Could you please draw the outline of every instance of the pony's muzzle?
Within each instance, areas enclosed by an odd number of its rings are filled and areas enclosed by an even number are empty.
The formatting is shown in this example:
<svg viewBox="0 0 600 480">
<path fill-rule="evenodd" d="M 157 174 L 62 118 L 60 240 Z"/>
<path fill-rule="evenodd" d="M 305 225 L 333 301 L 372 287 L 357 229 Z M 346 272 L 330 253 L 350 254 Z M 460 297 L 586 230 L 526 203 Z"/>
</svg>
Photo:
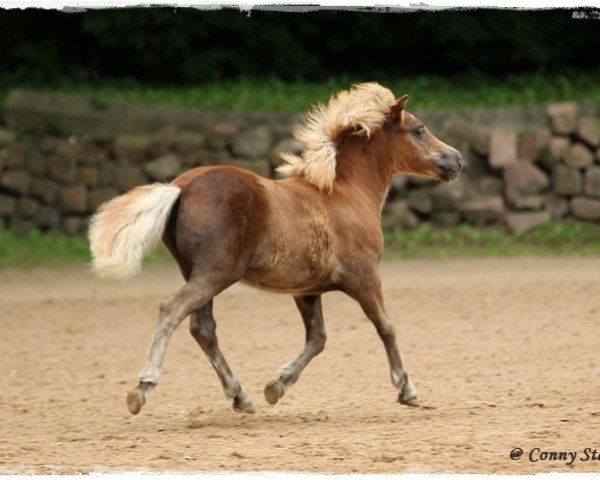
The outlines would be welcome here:
<svg viewBox="0 0 600 480">
<path fill-rule="evenodd" d="M 439 153 L 434 160 L 437 167 L 440 180 L 446 182 L 455 179 L 461 172 L 465 165 L 461 153 L 457 150 L 451 147 L 447 147 Z"/>
</svg>

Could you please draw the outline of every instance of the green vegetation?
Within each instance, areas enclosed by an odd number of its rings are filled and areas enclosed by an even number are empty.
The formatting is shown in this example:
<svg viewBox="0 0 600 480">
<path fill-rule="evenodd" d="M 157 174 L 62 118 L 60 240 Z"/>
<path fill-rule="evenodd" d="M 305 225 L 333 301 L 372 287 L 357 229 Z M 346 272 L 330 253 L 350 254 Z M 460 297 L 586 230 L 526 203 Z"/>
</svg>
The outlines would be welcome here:
<svg viewBox="0 0 600 480">
<path fill-rule="evenodd" d="M 81 236 L 69 236 L 58 232 L 43 233 L 37 230 L 32 230 L 24 235 L 17 234 L 11 230 L 0 232 L 0 267 L 23 267 L 46 266 L 57 267 L 76 264 L 85 264 L 90 262 L 91 258 L 87 239 Z M 150 256 L 146 261 L 153 262 L 160 262 L 171 258 L 165 247 L 161 244 Z"/>
<path fill-rule="evenodd" d="M 386 249 L 383 260 L 395 260 L 413 258 L 441 258 L 487 256 L 552 255 L 568 254 L 585 255 L 600 255 L 600 225 L 573 222 L 549 223 L 521 236 L 513 236 L 498 227 L 481 229 L 465 224 L 450 228 L 435 228 L 427 224 L 410 231 L 393 230 L 385 233 Z M 0 267 L 63 266 L 73 264 L 85 264 L 91 260 L 86 238 L 55 233 L 43 233 L 32 231 L 22 237 L 9 230 L 0 233 Z M 172 262 L 171 256 L 162 244 L 145 260 L 149 263 Z"/>
<path fill-rule="evenodd" d="M 13 267 L 45 265 L 52 266 L 58 266 L 75 263 L 86 263 L 90 258 L 87 243 L 83 238 L 68 236 L 57 233 L 43 233 L 34 229 L 25 235 L 17 235 L 11 230 L 0 232 L 0 267 Z"/>
<path fill-rule="evenodd" d="M 508 72 L 568 72 L 598 67 L 597 21 L 591 20 L 573 20 L 572 9 L 523 10 L 519 11 L 492 9 L 396 12 L 375 11 L 367 6 L 363 11 L 315 10 L 304 13 L 237 8 L 206 10 L 171 7 L 158 8 L 111 8 L 73 12 L 28 9 L 3 11 L 0 17 L 0 77 L 12 77 L 15 82 L 34 81 L 39 85 L 59 84 L 66 80 L 135 79 L 140 83 L 160 85 L 195 85 L 245 76 L 257 79 L 268 78 L 316 81 L 346 75 L 356 78 L 380 78 L 386 74 L 391 78 L 404 78 L 421 74 L 454 75 L 474 70 L 502 78 Z"/>
<path fill-rule="evenodd" d="M 256 80 L 250 78 L 209 83 L 192 87 L 161 87 L 146 86 L 133 82 L 83 83 L 66 83 L 54 90 L 62 92 L 87 95 L 99 106 L 111 101 L 126 101 L 175 106 L 215 109 L 301 112 L 317 101 L 326 102 L 332 93 L 347 88 L 353 83 L 375 80 L 391 89 L 398 95 L 408 93 L 411 97 L 411 109 L 462 108 L 538 104 L 570 100 L 600 101 L 600 72 L 574 72 L 568 76 L 533 74 L 514 75 L 502 78 L 471 74 L 452 77 L 430 76 L 410 76 L 403 78 L 373 78 L 341 77 L 320 82 L 285 82 L 275 79 Z M 9 87 L 5 85 L 0 91 L 0 102 L 3 103 Z"/>
<path fill-rule="evenodd" d="M 514 236 L 497 227 L 480 229 L 466 224 L 450 228 L 435 228 L 427 223 L 411 231 L 394 230 L 385 233 L 386 247 L 384 259 L 420 258 L 448 258 L 452 257 L 542 255 L 576 254 L 591 255 L 600 255 L 600 226 L 569 221 L 560 223 L 548 223 L 536 229 L 519 236 Z"/>
</svg>

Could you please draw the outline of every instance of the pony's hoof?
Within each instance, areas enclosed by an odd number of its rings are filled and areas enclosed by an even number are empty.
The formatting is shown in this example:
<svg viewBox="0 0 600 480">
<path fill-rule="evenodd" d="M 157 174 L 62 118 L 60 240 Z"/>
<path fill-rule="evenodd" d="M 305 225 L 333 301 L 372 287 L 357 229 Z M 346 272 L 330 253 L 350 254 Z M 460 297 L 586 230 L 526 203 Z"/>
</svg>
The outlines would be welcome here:
<svg viewBox="0 0 600 480">
<path fill-rule="evenodd" d="M 233 410 L 240 413 L 253 414 L 255 413 L 255 409 L 249 399 L 241 399 L 236 396 L 233 401 L 232 406 Z"/>
<path fill-rule="evenodd" d="M 412 397 L 406 399 L 399 395 L 399 399 L 398 400 L 401 404 L 414 407 L 421 407 L 420 402 L 417 396 L 416 395 Z"/>
<path fill-rule="evenodd" d="M 138 414 L 145 402 L 144 396 L 142 392 L 138 389 L 134 389 L 127 392 L 126 402 L 129 412 L 134 415 Z"/>
<path fill-rule="evenodd" d="M 284 390 L 283 386 L 279 380 L 275 380 L 270 382 L 265 386 L 264 393 L 265 398 L 270 405 L 275 405 L 278 401 L 284 394 Z"/>
<path fill-rule="evenodd" d="M 420 407 L 420 404 L 416 390 L 410 382 L 409 380 L 404 387 L 400 392 L 398 396 L 399 403 L 410 406 L 415 407 Z"/>
</svg>

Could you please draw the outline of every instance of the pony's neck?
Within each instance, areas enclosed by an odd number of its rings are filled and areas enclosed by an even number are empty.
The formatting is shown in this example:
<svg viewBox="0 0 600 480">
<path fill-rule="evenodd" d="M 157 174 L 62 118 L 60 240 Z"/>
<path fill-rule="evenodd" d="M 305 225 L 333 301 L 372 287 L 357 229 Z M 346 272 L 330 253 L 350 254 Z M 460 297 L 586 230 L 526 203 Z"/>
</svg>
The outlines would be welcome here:
<svg viewBox="0 0 600 480">
<path fill-rule="evenodd" d="M 353 191 L 371 204 L 375 212 L 380 215 L 389 190 L 394 171 L 393 166 L 384 143 L 385 137 L 376 131 L 369 140 L 363 136 L 349 135 L 340 142 L 337 148 L 336 179 L 335 184 L 345 190 Z"/>
</svg>

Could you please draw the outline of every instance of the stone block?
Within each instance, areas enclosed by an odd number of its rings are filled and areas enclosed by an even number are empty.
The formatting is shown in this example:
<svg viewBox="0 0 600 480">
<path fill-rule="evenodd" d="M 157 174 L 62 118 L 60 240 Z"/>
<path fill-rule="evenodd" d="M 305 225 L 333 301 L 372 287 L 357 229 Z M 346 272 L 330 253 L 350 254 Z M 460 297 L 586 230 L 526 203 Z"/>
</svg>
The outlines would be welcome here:
<svg viewBox="0 0 600 480">
<path fill-rule="evenodd" d="M 462 220 L 461 215 L 458 211 L 449 211 L 447 210 L 443 211 L 433 211 L 428 220 L 437 225 L 446 227 L 451 226 L 456 226 L 460 224 Z"/>
<path fill-rule="evenodd" d="M 99 171 L 99 187 L 110 187 L 114 185 L 115 172 L 117 168 L 115 164 L 111 162 L 107 161 L 103 161 L 98 165 Z"/>
<path fill-rule="evenodd" d="M 12 216 L 16 212 L 17 200 L 16 198 L 6 194 L 0 193 L 0 217 L 5 216 Z"/>
<path fill-rule="evenodd" d="M 544 206 L 545 196 L 538 194 L 534 194 L 530 195 L 517 196 L 510 199 L 510 205 L 513 209 L 518 210 L 541 210 Z"/>
<path fill-rule="evenodd" d="M 571 144 L 569 137 L 554 136 L 549 139 L 547 146 L 540 152 L 539 163 L 548 170 L 552 170 L 554 166 L 562 161 Z"/>
<path fill-rule="evenodd" d="M 96 211 L 99 206 L 117 196 L 120 193 L 114 188 L 101 188 L 97 189 L 94 189 L 87 192 L 87 197 L 86 202 L 88 210 L 91 213 Z"/>
<path fill-rule="evenodd" d="M 13 132 L 4 128 L 0 128 L 0 148 L 3 148 L 14 142 L 15 142 L 15 136 Z"/>
<path fill-rule="evenodd" d="M 15 217 L 10 220 L 10 227 L 17 237 L 23 237 L 27 236 L 30 232 L 36 228 L 35 223 L 31 220 L 27 220 L 19 217 Z"/>
<path fill-rule="evenodd" d="M 576 131 L 579 112 L 578 105 L 574 102 L 566 102 L 549 105 L 547 108 L 547 113 L 549 120 L 551 129 L 553 133 L 561 135 L 570 135 Z"/>
<path fill-rule="evenodd" d="M 502 219 L 505 210 L 504 199 L 500 196 L 491 196 L 493 197 L 482 198 L 465 201 L 460 204 L 459 210 L 465 220 L 476 225 L 481 225 L 497 223 Z"/>
<path fill-rule="evenodd" d="M 389 202 L 385 205 L 381 223 L 383 229 L 388 230 L 398 227 L 405 229 L 412 229 L 417 227 L 420 223 L 416 214 L 410 209 L 406 200 L 396 200 Z"/>
<path fill-rule="evenodd" d="M 237 123 L 229 121 L 219 121 L 213 125 L 211 132 L 212 135 L 217 136 L 226 137 L 230 138 L 238 134 L 240 130 L 240 127 Z"/>
<path fill-rule="evenodd" d="M 477 178 L 473 178 L 468 181 L 465 187 L 467 189 L 474 190 L 478 192 L 484 196 L 493 196 L 498 195 L 503 193 L 504 188 L 504 184 L 501 178 L 496 177 L 487 175 Z M 456 180 L 453 183 L 457 182 L 460 178 Z M 472 185 L 474 183 L 477 185 Z"/>
<path fill-rule="evenodd" d="M 55 153 L 58 149 L 58 144 L 61 140 L 59 138 L 51 136 L 44 136 L 39 143 L 39 148 L 41 152 L 45 155 L 50 155 Z"/>
<path fill-rule="evenodd" d="M 569 202 L 567 199 L 558 197 L 551 194 L 546 197 L 544 204 L 545 206 L 545 211 L 550 215 L 551 219 L 556 220 L 560 220 L 564 218 L 569 212 Z"/>
<path fill-rule="evenodd" d="M 465 183 L 457 180 L 446 183 L 442 183 L 430 189 L 430 194 L 433 210 L 453 210 L 457 208 L 460 203 L 465 197 Z"/>
<path fill-rule="evenodd" d="M 30 197 L 22 197 L 18 199 L 17 204 L 16 212 L 20 217 L 28 219 L 32 218 L 40 207 L 40 203 L 36 200 Z"/>
<path fill-rule="evenodd" d="M 577 136 L 584 142 L 590 146 L 595 148 L 600 145 L 600 118 L 592 116 L 584 116 L 579 119 L 577 130 Z"/>
<path fill-rule="evenodd" d="M 141 167 L 135 166 L 120 166 L 115 169 L 114 174 L 114 185 L 121 190 L 127 191 L 136 186 L 143 185 L 148 183 L 148 179 L 145 173 L 143 172 Z"/>
<path fill-rule="evenodd" d="M 571 167 L 576 168 L 585 168 L 591 165 L 594 161 L 594 154 L 583 144 L 578 142 L 570 146 L 564 155 L 565 164 Z"/>
<path fill-rule="evenodd" d="M 174 150 L 182 155 L 187 155 L 196 154 L 203 148 L 205 140 L 205 136 L 200 133 L 188 131 L 183 131 L 175 134 L 171 142 Z"/>
<path fill-rule="evenodd" d="M 85 232 L 87 226 L 84 218 L 76 216 L 66 216 L 61 219 L 60 224 L 60 230 L 69 235 L 77 235 Z"/>
<path fill-rule="evenodd" d="M 86 165 L 79 168 L 78 171 L 77 180 L 87 187 L 93 188 L 99 186 L 100 182 L 100 170 L 98 167 Z"/>
<path fill-rule="evenodd" d="M 230 154 L 224 150 L 219 152 L 212 152 L 204 151 L 201 156 L 196 160 L 198 165 L 210 166 L 211 165 L 223 165 L 227 164 L 232 161 Z"/>
<path fill-rule="evenodd" d="M 117 136 L 114 142 L 114 150 L 119 162 L 124 164 L 133 163 L 143 163 L 146 159 L 148 153 L 156 139 L 151 135 L 145 134 L 125 134 Z"/>
<path fill-rule="evenodd" d="M 254 159 L 250 160 L 238 159 L 231 159 L 223 164 L 235 166 L 249 170 L 263 177 L 267 178 L 271 178 L 271 171 L 270 162 L 265 158 L 261 159 Z"/>
<path fill-rule="evenodd" d="M 510 232 L 515 235 L 520 235 L 526 232 L 534 229 L 542 225 L 550 220 L 550 214 L 545 211 L 540 212 L 508 212 L 505 216 L 505 223 Z"/>
<path fill-rule="evenodd" d="M 47 172 L 47 157 L 41 154 L 39 150 L 30 147 L 26 150 L 23 163 L 25 168 L 30 174 L 34 176 L 41 177 L 45 176 Z"/>
<path fill-rule="evenodd" d="M 228 145 L 230 141 L 228 138 L 221 136 L 214 135 L 209 137 L 205 139 L 205 148 L 210 152 L 219 152 L 226 151 Z"/>
<path fill-rule="evenodd" d="M 9 146 L 0 150 L 0 162 L 3 169 L 11 169 L 15 170 L 23 168 L 24 158 L 27 148 L 25 145 L 16 143 Z"/>
<path fill-rule="evenodd" d="M 540 128 L 532 132 L 522 133 L 518 135 L 517 146 L 517 157 L 519 160 L 532 162 L 536 161 L 547 147 L 550 140 L 550 131 L 546 128 Z"/>
<path fill-rule="evenodd" d="M 240 134 L 233 138 L 231 145 L 232 151 L 235 156 L 244 158 L 253 159 L 264 157 L 268 157 L 271 148 L 272 134 L 269 128 L 265 125 L 261 125 L 242 132 Z"/>
<path fill-rule="evenodd" d="M 571 213 L 575 218 L 587 221 L 596 221 L 600 220 L 600 200 L 596 199 L 592 199 L 587 197 L 578 196 L 571 199 L 570 206 Z"/>
<path fill-rule="evenodd" d="M 536 141 L 535 134 L 532 132 L 518 134 L 517 143 L 517 158 L 520 160 L 531 161 L 535 158 L 536 152 Z"/>
<path fill-rule="evenodd" d="M 417 212 L 425 215 L 431 213 L 433 209 L 433 203 L 429 189 L 412 189 L 408 194 L 407 198 L 408 206 L 413 210 Z"/>
<path fill-rule="evenodd" d="M 517 136 L 516 132 L 507 130 L 500 128 L 494 128 L 490 134 L 489 161 L 490 166 L 496 169 L 501 169 L 516 162 L 517 158 Z"/>
<path fill-rule="evenodd" d="M 167 154 L 151 161 L 145 164 L 143 168 L 145 173 L 153 180 L 163 182 L 175 178 L 179 173 L 181 169 L 180 161 L 178 157 L 172 154 Z"/>
<path fill-rule="evenodd" d="M 50 157 L 47 162 L 48 174 L 49 178 L 65 185 L 72 183 L 76 177 L 76 161 L 74 158 L 66 157 Z"/>
<path fill-rule="evenodd" d="M 70 158 L 76 160 L 78 159 L 81 148 L 77 141 L 76 137 L 72 136 L 67 140 L 60 138 L 56 143 L 54 155 L 61 157 Z"/>
<path fill-rule="evenodd" d="M 600 198 L 600 167 L 596 166 L 588 168 L 585 172 L 584 177 L 584 191 L 586 195 L 591 197 Z"/>
<path fill-rule="evenodd" d="M 33 223 L 37 226 L 45 229 L 54 228 L 59 224 L 60 216 L 59 211 L 52 207 L 44 205 L 41 205 L 34 215 L 32 219 Z"/>
<path fill-rule="evenodd" d="M 409 186 L 423 187 L 436 185 L 438 182 L 429 178 L 415 175 L 408 175 L 408 182 Z"/>
<path fill-rule="evenodd" d="M 452 122 L 452 124 L 448 129 L 447 135 L 449 143 L 453 145 L 462 140 L 468 145 L 464 148 L 470 148 L 479 155 L 486 156 L 489 154 L 490 148 L 490 132 L 489 130 L 471 122 L 460 119 Z"/>
<path fill-rule="evenodd" d="M 559 163 L 552 169 L 552 188 L 555 193 L 560 196 L 568 196 L 577 195 L 581 193 L 583 189 L 583 181 L 581 172 L 577 169 L 571 168 Z"/>
<path fill-rule="evenodd" d="M 32 180 L 30 190 L 30 194 L 34 197 L 38 199 L 47 204 L 53 204 L 56 200 L 58 198 L 59 186 L 57 183 L 50 180 L 36 178 Z"/>
<path fill-rule="evenodd" d="M 523 197 L 528 197 L 542 192 L 548 187 L 550 182 L 548 176 L 539 168 L 533 164 L 528 162 L 517 162 L 504 168 L 503 176 L 505 183 L 505 191 L 506 197 L 511 205 L 516 206 L 519 202 L 523 201 Z"/>
<path fill-rule="evenodd" d="M 390 192 L 398 196 L 404 195 L 406 192 L 408 184 L 408 176 L 400 173 L 393 176 L 390 188 Z"/>
<path fill-rule="evenodd" d="M 87 210 L 87 193 L 85 187 L 82 185 L 75 185 L 60 188 L 60 200 L 59 204 L 62 211 L 66 213 L 85 213 Z"/>
<path fill-rule="evenodd" d="M 82 145 L 79 155 L 79 160 L 82 165 L 97 166 L 108 158 L 108 153 L 107 148 L 97 144 L 90 143 Z"/>
<path fill-rule="evenodd" d="M 25 171 L 21 170 L 17 170 L 15 171 L 5 171 L 0 177 L 0 186 L 6 190 L 21 195 L 28 195 L 32 180 L 31 175 Z"/>
</svg>

